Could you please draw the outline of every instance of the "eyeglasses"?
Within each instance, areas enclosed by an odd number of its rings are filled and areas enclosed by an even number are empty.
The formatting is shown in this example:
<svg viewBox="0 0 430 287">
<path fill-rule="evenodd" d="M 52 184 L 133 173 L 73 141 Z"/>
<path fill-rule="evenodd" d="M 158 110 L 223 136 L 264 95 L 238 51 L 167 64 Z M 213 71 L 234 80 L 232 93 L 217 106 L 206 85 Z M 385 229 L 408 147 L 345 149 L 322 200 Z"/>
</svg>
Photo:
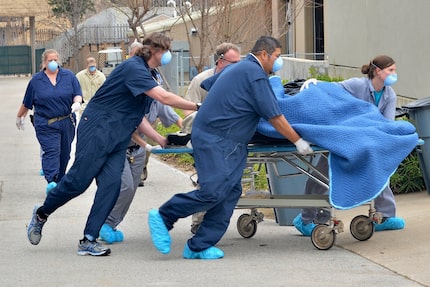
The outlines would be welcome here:
<svg viewBox="0 0 430 287">
<path fill-rule="evenodd" d="M 275 55 L 274 58 L 275 56 L 275 60 L 279 58 L 281 55 Z M 268 54 L 269 58 L 270 58 L 273 56 L 270 54 Z"/>
<path fill-rule="evenodd" d="M 233 64 L 239 62 L 237 61 L 231 61 L 224 58 L 224 54 L 223 53 L 219 55 L 219 60 L 223 60 L 229 63 Z"/>
<path fill-rule="evenodd" d="M 220 59 L 223 60 L 229 63 L 233 64 L 239 62 L 237 61 L 231 61 L 224 58 Z"/>
</svg>

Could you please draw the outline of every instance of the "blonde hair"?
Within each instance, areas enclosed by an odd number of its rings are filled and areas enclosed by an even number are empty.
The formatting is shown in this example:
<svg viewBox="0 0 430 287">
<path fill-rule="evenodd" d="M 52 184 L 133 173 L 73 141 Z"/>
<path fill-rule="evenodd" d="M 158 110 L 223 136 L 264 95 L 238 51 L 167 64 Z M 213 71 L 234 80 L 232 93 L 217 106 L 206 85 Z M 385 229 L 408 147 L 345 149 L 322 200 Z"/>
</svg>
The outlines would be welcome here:
<svg viewBox="0 0 430 287">
<path fill-rule="evenodd" d="M 55 54 L 58 56 L 59 56 L 58 52 L 56 50 L 52 49 L 47 49 L 42 53 L 41 60 L 41 69 L 44 69 L 45 67 L 45 61 L 47 60 L 48 56 L 48 55 Z"/>
</svg>

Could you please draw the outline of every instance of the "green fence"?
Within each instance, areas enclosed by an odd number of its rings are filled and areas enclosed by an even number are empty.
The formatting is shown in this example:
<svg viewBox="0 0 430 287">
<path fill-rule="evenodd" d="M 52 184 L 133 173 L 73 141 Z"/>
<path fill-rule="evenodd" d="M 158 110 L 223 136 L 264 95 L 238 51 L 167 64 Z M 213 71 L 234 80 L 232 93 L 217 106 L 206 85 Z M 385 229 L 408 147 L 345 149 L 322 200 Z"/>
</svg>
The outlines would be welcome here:
<svg viewBox="0 0 430 287">
<path fill-rule="evenodd" d="M 6 46 L 0 47 L 0 75 L 8 75 L 27 74 L 31 74 L 32 70 L 31 50 L 30 46 L 24 45 L 18 46 Z M 36 73 L 39 69 L 41 59 L 41 55 L 45 49 L 36 49 L 36 55 L 34 61 L 35 68 Z"/>
</svg>

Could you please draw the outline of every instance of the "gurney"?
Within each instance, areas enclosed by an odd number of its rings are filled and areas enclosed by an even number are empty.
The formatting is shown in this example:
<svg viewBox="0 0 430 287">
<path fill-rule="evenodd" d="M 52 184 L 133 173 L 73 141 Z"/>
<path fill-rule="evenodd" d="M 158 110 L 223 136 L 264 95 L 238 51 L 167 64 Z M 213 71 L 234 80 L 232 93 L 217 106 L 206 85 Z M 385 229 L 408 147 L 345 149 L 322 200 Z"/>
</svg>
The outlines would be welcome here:
<svg viewBox="0 0 430 287">
<path fill-rule="evenodd" d="M 257 224 L 263 221 L 264 214 L 257 209 L 262 208 L 303 208 L 312 207 L 319 208 L 321 213 L 329 211 L 329 215 L 324 222 L 318 222 L 311 235 L 311 242 L 318 250 L 329 250 L 335 243 L 336 234 L 344 231 L 344 225 L 342 221 L 336 217 L 335 210 L 330 203 L 328 195 L 309 195 L 303 194 L 304 187 L 294 195 L 275 195 L 270 192 L 270 183 L 269 186 L 269 194 L 263 198 L 259 198 L 248 196 L 246 192 L 239 200 L 235 209 L 250 209 L 250 212 L 240 215 L 237 221 L 237 229 L 240 235 L 245 238 L 251 238 L 256 234 L 257 228 Z M 329 179 L 316 169 L 316 158 L 319 156 L 327 156 L 328 151 L 313 145 L 314 152 L 310 155 L 304 156 L 298 153 L 294 145 L 284 143 L 282 144 L 249 144 L 247 161 L 249 165 L 259 164 L 270 165 L 274 165 L 276 176 L 283 178 L 300 175 L 304 175 L 326 188 L 329 188 Z M 383 215 L 375 211 L 372 200 L 368 203 L 370 212 L 366 215 L 358 215 L 351 222 L 350 227 L 350 231 L 353 237 L 360 241 L 365 241 L 372 237 L 374 230 L 374 223 L 380 223 Z M 154 154 L 184 153 L 193 154 L 193 148 L 172 146 L 167 148 L 152 150 Z M 294 172 L 289 174 L 281 174 L 276 168 L 275 162 L 282 161 L 294 168 Z"/>
</svg>

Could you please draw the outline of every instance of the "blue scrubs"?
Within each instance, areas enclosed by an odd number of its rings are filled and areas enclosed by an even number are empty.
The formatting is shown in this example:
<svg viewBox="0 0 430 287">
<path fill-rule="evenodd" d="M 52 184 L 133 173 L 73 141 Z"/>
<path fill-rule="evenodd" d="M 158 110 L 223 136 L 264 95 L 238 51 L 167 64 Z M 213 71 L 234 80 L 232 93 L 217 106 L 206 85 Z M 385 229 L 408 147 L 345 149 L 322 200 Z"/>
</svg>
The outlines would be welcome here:
<svg viewBox="0 0 430 287">
<path fill-rule="evenodd" d="M 177 194 L 160 207 L 159 211 L 168 229 L 172 229 L 175 222 L 180 218 L 186 217 L 197 212 L 207 211 L 201 224 L 195 235 L 187 241 L 189 248 L 193 251 L 198 252 L 215 245 L 223 236 L 230 222 L 230 218 L 242 192 L 241 179 L 247 156 L 247 145 L 254 134 L 260 117 L 267 119 L 281 115 L 277 101 L 269 83 L 267 75 L 256 58 L 250 54 L 241 62 L 229 66 L 216 76 L 216 82 L 209 78 L 207 84 L 212 85 L 207 96 L 194 121 L 193 126 L 192 141 L 195 164 L 198 174 L 200 189 L 181 194 Z"/>
<path fill-rule="evenodd" d="M 42 166 L 47 182 L 57 182 L 63 177 L 70 157 L 71 145 L 75 135 L 75 124 L 76 118 L 74 114 L 70 114 L 74 96 L 82 95 L 81 88 L 77 79 L 70 70 L 59 68 L 55 86 L 51 83 L 44 71 L 39 72 L 34 75 L 28 84 L 23 103 L 26 108 L 31 109 L 34 107 L 34 125 L 37 138 L 43 151 L 42 160 Z M 48 121 L 55 118 L 60 119 L 49 123 Z"/>
<path fill-rule="evenodd" d="M 135 56 L 117 66 L 89 102 L 81 117 L 77 131 L 77 141 L 75 162 L 68 172 L 58 184 L 48 195 L 41 211 L 48 215 L 73 198 L 83 193 L 89 186 L 94 178 L 96 179 L 97 189 L 95 197 L 84 232 L 88 239 L 92 240 L 98 237 L 99 231 L 113 207 L 120 191 L 122 171 L 125 163 L 126 150 L 132 134 L 146 114 L 153 99 L 145 95 L 145 92 L 159 85 L 152 77 L 147 64 L 141 57 Z"/>
</svg>

